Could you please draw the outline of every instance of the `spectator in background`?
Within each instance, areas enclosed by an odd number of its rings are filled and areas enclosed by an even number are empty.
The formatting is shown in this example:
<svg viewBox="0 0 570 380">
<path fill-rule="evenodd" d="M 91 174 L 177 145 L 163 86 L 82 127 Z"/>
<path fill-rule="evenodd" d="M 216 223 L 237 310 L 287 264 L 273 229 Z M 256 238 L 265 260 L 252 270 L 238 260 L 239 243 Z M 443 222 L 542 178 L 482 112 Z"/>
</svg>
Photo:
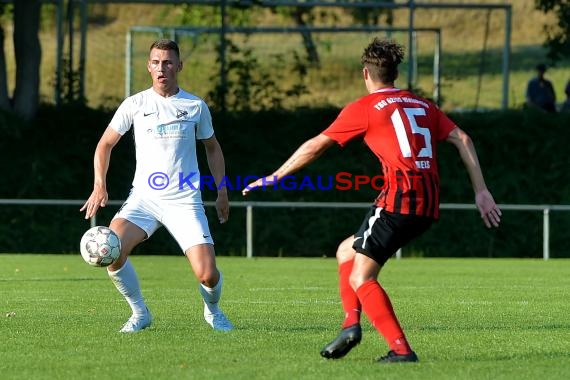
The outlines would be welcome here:
<svg viewBox="0 0 570 380">
<path fill-rule="evenodd" d="M 566 99 L 565 100 L 561 107 L 561 112 L 570 112 L 570 80 L 569 80 L 566 85 L 565 90 Z"/>
<path fill-rule="evenodd" d="M 531 108 L 537 108 L 549 112 L 556 112 L 556 95 L 552 83 L 544 77 L 546 71 L 546 67 L 543 63 L 536 66 L 537 76 L 531 79 L 528 83 L 526 91 L 526 107 Z"/>
</svg>

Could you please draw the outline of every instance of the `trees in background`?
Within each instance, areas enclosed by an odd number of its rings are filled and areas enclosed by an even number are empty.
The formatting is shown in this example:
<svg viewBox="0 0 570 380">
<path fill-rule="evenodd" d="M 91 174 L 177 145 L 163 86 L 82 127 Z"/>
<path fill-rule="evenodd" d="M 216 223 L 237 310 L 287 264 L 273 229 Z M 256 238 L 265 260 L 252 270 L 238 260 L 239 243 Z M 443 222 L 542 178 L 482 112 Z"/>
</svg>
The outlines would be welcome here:
<svg viewBox="0 0 570 380">
<path fill-rule="evenodd" d="M 0 16 L 11 18 L 13 22 L 13 38 L 14 52 L 6 52 L 5 44 L 6 32 L 0 23 L 0 109 L 14 112 L 28 120 L 34 118 L 39 106 L 39 88 L 40 78 L 41 48 L 39 36 L 42 0 L 18 0 L 11 3 L 0 3 Z M 558 22 L 544 26 L 546 34 L 545 46 L 548 50 L 547 56 L 554 61 L 570 57 L 570 0 L 535 0 L 535 8 L 545 13 L 555 13 Z M 381 9 L 356 8 L 349 10 L 356 23 L 369 24 L 378 23 L 381 16 L 385 16 L 387 25 L 391 23 L 391 9 Z M 316 16 L 311 8 L 294 8 L 286 13 L 295 21 L 297 25 L 302 25 Z M 318 56 L 309 34 L 304 36 L 308 62 L 318 62 Z M 15 75 L 13 92 L 9 89 L 6 57 L 13 56 L 15 61 Z M 255 0 L 244 1 L 241 6 L 246 8 L 255 3 Z M 359 2 L 363 0 L 341 0 L 347 2 Z M 393 2 L 393 0 L 386 0 L 383 2 Z M 188 9 L 196 9 L 195 6 Z"/>
<path fill-rule="evenodd" d="M 544 28 L 547 35 L 545 45 L 548 50 L 547 56 L 554 61 L 561 60 L 559 59 L 570 57 L 570 2 L 567 0 L 535 0 L 535 8 L 546 13 L 554 13 L 558 19 L 555 25 L 545 25 Z"/>
<path fill-rule="evenodd" d="M 6 35 L 4 26 L 0 22 L 0 109 L 16 113 L 28 121 L 36 115 L 39 105 L 40 69 L 42 52 L 39 38 L 42 4 L 43 0 L 12 0 L 12 2 L 0 2 L 0 17 L 11 20 L 13 27 L 13 53 L 6 51 L 5 41 Z M 330 11 L 324 11 L 316 12 L 313 7 L 300 7 L 284 7 L 275 11 L 292 20 L 299 26 L 309 25 L 317 18 L 334 17 Z M 390 11 L 385 9 L 358 8 L 360 9 L 347 9 L 343 12 L 350 14 L 356 23 L 371 24 L 378 23 L 381 14 L 388 14 L 387 23 L 391 22 Z M 248 25 L 250 7 L 256 4 L 256 0 L 237 0 L 228 3 L 233 9 L 231 17 L 234 24 Z M 209 16 L 204 18 L 200 7 L 192 6 L 190 0 L 188 5 L 176 5 L 182 8 L 185 18 L 191 19 L 195 16 L 199 16 L 199 24 L 206 22 L 219 21 L 219 9 L 211 9 Z M 303 31 L 302 35 L 307 57 L 298 57 L 299 62 L 305 59 L 310 64 L 318 65 L 319 57 L 317 48 L 309 31 Z M 11 82 L 7 70 L 7 57 L 14 57 L 15 65 L 15 76 Z M 341 0 L 345 2 L 360 2 L 364 0 Z M 9 82 L 14 83 L 13 92 Z M 393 2 L 393 0 L 383 0 L 383 2 Z"/>
<path fill-rule="evenodd" d="M 41 0 L 15 0 L 13 5 L 7 4 L 0 5 L 0 13 L 6 16 L 13 15 L 13 34 L 14 56 L 16 68 L 15 73 L 15 85 L 13 93 L 9 93 L 8 84 L 5 45 L 5 32 L 0 23 L 0 109 L 14 112 L 27 120 L 33 119 L 38 109 L 39 101 L 40 67 L 41 61 L 41 47 L 39 39 Z"/>
</svg>

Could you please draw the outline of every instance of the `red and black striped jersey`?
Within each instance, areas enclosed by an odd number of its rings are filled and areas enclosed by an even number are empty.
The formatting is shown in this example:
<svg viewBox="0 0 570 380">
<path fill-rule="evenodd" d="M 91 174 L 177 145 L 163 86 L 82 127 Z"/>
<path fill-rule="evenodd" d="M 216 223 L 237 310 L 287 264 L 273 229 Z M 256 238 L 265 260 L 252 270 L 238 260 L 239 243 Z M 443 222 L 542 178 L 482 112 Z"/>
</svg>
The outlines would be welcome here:
<svg viewBox="0 0 570 380">
<path fill-rule="evenodd" d="M 436 154 L 436 143 L 445 139 L 456 126 L 442 111 L 431 102 L 408 91 L 392 88 L 385 88 L 367 95 L 347 105 L 340 113 L 337 118 L 323 133 L 342 146 L 354 138 L 362 138 L 381 163 L 385 186 L 377 198 L 375 204 L 389 212 L 438 218 L 439 212 L 439 178 Z"/>
</svg>

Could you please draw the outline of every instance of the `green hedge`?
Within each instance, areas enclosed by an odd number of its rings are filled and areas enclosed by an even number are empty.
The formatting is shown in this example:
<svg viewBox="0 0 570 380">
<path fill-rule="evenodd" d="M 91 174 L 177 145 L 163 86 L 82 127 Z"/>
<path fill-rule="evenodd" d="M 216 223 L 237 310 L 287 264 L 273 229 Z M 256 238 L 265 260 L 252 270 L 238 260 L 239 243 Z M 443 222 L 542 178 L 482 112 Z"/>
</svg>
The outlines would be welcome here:
<svg viewBox="0 0 570 380">
<path fill-rule="evenodd" d="M 567 169 L 567 145 L 570 140 L 570 114 L 549 115 L 530 111 L 451 114 L 452 118 L 472 136 L 490 189 L 500 204 L 570 204 L 570 178 Z M 86 199 L 91 191 L 93 178 L 92 159 L 96 143 L 112 115 L 112 111 L 68 107 L 59 109 L 44 107 L 32 125 L 26 125 L 9 115 L 0 115 L 1 151 L 0 169 L 4 176 L 0 184 L 0 198 Z M 279 165 L 305 140 L 317 134 L 337 116 L 338 109 L 299 109 L 292 112 L 274 112 L 213 114 L 216 132 L 225 153 L 228 178 L 233 179 L 250 175 L 268 174 Z M 542 214 L 538 212 L 505 211 L 501 229 L 488 231 L 475 211 L 442 210 L 440 221 L 425 235 L 404 249 L 404 255 L 424 256 L 509 257 L 540 257 L 542 249 Z M 342 209 L 257 208 L 254 212 L 254 247 L 256 255 L 275 256 L 333 256 L 338 243 L 356 230 L 367 210 Z M 0 206 L 0 252 L 77 252 L 78 239 L 89 224 L 75 206 Z M 345 148 L 333 147 L 318 160 L 297 174 L 314 179 L 343 171 L 355 174 L 379 174 L 379 164 L 362 142 L 352 142 Z M 438 150 L 442 184 L 442 203 L 473 203 L 473 195 L 467 175 L 455 150 L 450 144 L 441 143 Z M 249 193 L 248 201 L 290 201 L 371 202 L 377 194 L 375 190 L 367 188 L 356 191 L 268 190 Z M 216 223 L 213 208 L 207 208 L 219 255 L 245 255 L 245 209 L 233 207 L 229 223 L 221 226 Z M 108 177 L 110 199 L 119 200 L 126 198 L 134 170 L 134 151 L 131 133 L 115 147 Z M 553 257 L 570 257 L 567 231 L 570 226 L 570 213 L 553 212 L 551 216 L 551 249 Z M 179 254 L 179 248 L 163 229 L 135 250 L 142 254 Z M 109 206 L 98 213 L 98 224 L 107 224 L 118 207 Z M 244 201 L 238 188 L 230 192 L 230 201 Z M 214 200 L 215 191 L 203 191 L 204 200 Z M 200 164 L 204 173 L 209 173 L 203 155 L 200 151 Z"/>
</svg>

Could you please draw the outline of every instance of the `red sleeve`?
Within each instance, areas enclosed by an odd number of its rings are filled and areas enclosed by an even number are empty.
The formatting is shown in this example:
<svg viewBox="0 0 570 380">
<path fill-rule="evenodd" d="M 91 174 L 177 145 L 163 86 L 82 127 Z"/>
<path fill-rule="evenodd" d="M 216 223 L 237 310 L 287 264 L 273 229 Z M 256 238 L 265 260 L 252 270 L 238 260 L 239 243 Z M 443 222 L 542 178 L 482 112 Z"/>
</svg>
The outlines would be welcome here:
<svg viewBox="0 0 570 380">
<path fill-rule="evenodd" d="M 368 114 L 366 108 L 359 102 L 355 102 L 347 105 L 340 113 L 334 122 L 326 129 L 321 133 L 337 142 L 339 145 L 343 146 L 352 139 L 364 135 L 368 127 Z"/>
<path fill-rule="evenodd" d="M 457 127 L 455 123 L 443 112 L 436 107 L 438 114 L 438 128 L 436 136 L 436 141 L 446 140 L 450 132 Z"/>
</svg>

